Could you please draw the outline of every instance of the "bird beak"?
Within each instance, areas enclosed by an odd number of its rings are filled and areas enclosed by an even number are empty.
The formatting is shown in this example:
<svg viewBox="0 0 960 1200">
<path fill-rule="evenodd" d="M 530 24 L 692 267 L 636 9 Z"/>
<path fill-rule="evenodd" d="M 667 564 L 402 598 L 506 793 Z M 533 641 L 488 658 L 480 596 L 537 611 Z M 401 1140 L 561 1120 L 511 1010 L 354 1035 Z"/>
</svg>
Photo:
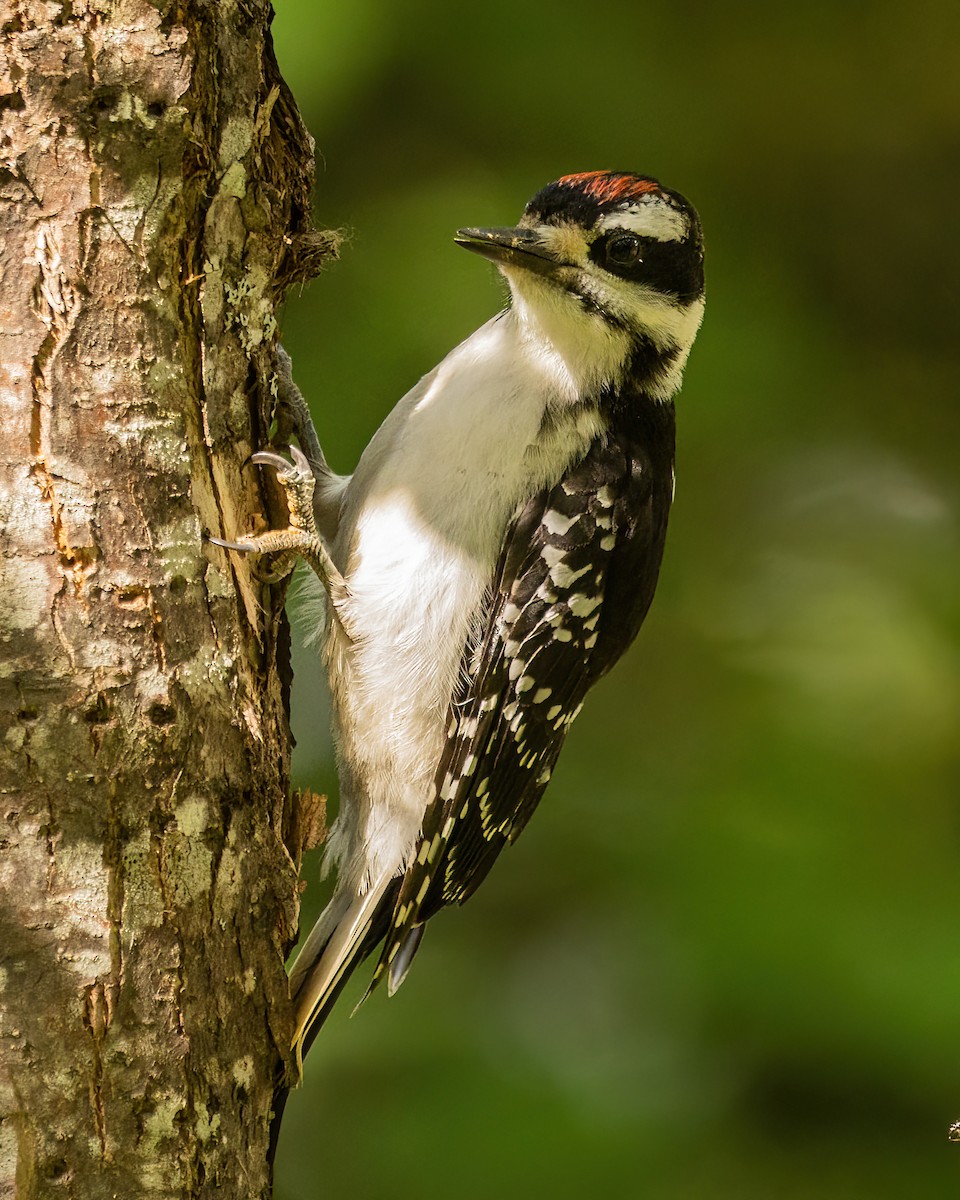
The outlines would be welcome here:
<svg viewBox="0 0 960 1200">
<path fill-rule="evenodd" d="M 543 275 L 550 275 L 566 264 L 559 261 L 543 241 L 536 230 L 522 227 L 508 228 L 467 228 L 459 230 L 455 239 L 457 245 L 481 255 L 499 266 L 518 267 Z"/>
</svg>

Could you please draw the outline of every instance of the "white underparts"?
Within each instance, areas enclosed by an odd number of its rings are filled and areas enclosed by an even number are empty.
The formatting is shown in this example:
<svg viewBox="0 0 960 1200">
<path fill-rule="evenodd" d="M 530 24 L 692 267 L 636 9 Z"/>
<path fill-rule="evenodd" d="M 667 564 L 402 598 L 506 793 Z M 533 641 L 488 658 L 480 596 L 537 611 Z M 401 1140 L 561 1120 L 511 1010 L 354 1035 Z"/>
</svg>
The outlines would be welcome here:
<svg viewBox="0 0 960 1200">
<path fill-rule="evenodd" d="M 446 715 L 468 639 L 478 621 L 507 527 L 521 503 L 546 486 L 553 486 L 601 432 L 604 421 L 595 408 L 575 404 L 588 377 L 595 382 L 620 370 L 626 344 L 592 346 L 587 338 L 573 357 L 560 354 L 520 304 L 482 327 L 455 350 L 396 407 L 368 447 L 348 488 L 332 555 L 345 578 L 351 597 L 349 613 L 354 640 L 348 643 L 336 622 L 330 624 L 325 649 L 332 691 L 341 783 L 341 814 L 332 833 L 328 855 L 338 862 L 340 886 L 362 891 L 406 866 L 414 850 L 446 734 Z"/>
</svg>

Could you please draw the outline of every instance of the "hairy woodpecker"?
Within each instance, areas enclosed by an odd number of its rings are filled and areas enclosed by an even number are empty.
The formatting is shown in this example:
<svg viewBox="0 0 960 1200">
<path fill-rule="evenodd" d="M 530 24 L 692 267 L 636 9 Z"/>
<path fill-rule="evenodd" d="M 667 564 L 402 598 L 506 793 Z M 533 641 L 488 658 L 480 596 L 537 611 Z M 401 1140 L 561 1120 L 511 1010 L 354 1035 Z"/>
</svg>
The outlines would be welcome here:
<svg viewBox="0 0 960 1200">
<path fill-rule="evenodd" d="M 224 545 L 240 551 L 281 552 L 284 571 L 296 554 L 309 559 L 326 589 L 328 613 L 321 643 L 332 695 L 341 807 L 330 837 L 326 860 L 337 867 L 337 888 L 291 969 L 298 1054 L 306 1049 L 352 970 L 382 942 L 370 988 L 386 977 L 390 994 L 402 983 L 430 916 L 474 893 L 503 847 L 516 840 L 537 805 L 587 691 L 619 659 L 636 635 L 655 593 L 673 490 L 674 396 L 703 313 L 703 253 L 699 218 L 685 198 L 648 177 L 623 172 L 591 172 L 561 177 L 532 198 L 516 228 L 462 228 L 456 243 L 494 262 L 508 281 L 512 303 L 463 342 L 401 400 L 372 439 L 352 477 L 335 476 L 324 460 L 285 355 L 280 358 L 281 396 L 293 410 L 302 451 L 292 450 L 293 463 L 267 450 L 253 460 L 276 468 L 290 507 L 290 528 Z"/>
</svg>

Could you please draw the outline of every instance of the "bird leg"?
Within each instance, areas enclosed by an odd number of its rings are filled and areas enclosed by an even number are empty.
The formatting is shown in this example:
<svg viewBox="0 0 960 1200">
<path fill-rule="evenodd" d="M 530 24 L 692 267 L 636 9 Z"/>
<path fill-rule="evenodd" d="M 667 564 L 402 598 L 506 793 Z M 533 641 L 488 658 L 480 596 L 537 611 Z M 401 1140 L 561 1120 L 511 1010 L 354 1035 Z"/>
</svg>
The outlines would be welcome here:
<svg viewBox="0 0 960 1200">
<path fill-rule="evenodd" d="M 278 556 L 272 568 L 260 574 L 265 582 L 279 582 L 291 573 L 298 558 L 304 558 L 320 579 L 335 610 L 343 623 L 342 609 L 349 597 L 347 586 L 340 572 L 335 565 L 317 528 L 314 510 L 315 476 L 305 453 L 296 447 L 290 447 L 292 463 L 274 451 L 258 451 L 249 460 L 252 464 L 274 467 L 277 481 L 285 495 L 289 518 L 288 527 L 246 537 L 241 541 L 232 542 L 211 536 L 208 540 L 223 548 L 243 553 L 274 554 Z"/>
<path fill-rule="evenodd" d="M 276 411 L 277 431 L 275 441 L 279 444 L 289 444 L 291 435 L 295 436 L 306 457 L 315 481 L 330 475 L 330 469 L 323 453 L 307 402 L 292 376 L 292 361 L 283 347 L 278 344 L 275 354 L 275 369 L 277 384 L 277 404 Z M 317 522 L 321 523 L 321 512 L 315 511 Z"/>
</svg>

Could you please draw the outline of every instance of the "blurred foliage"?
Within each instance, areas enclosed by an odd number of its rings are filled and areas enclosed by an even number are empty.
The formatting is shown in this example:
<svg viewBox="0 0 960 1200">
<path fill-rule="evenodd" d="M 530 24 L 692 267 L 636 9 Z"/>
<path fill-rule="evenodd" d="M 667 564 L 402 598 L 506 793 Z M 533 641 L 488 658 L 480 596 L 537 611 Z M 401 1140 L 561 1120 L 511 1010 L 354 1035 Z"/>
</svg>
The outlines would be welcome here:
<svg viewBox="0 0 960 1200">
<path fill-rule="evenodd" d="M 351 1022 L 349 995 L 309 1057 L 304 1088 L 289 1103 L 277 1171 L 278 1200 L 357 1196 L 425 1199 L 605 1195 L 693 1200 L 946 1196 L 958 1185 L 960 1150 L 945 1139 L 960 1110 L 958 684 L 958 292 L 960 241 L 951 208 L 960 184 L 960 10 L 954 2 L 809 4 L 554 3 L 450 5 L 437 0 L 279 0 L 274 30 L 279 61 L 319 145 L 317 223 L 350 231 L 342 262 L 286 306 L 283 335 L 332 463 L 348 472 L 384 414 L 412 383 L 499 306 L 503 290 L 493 269 L 452 246 L 458 225 L 510 223 L 540 185 L 562 173 L 603 167 L 649 172 L 688 195 L 700 209 L 708 240 L 708 312 L 679 405 L 678 492 L 659 595 L 636 647 L 586 705 L 533 827 L 466 908 L 438 917 L 404 990 L 389 1004 L 379 995 Z M 336 794 L 324 702 L 313 652 L 299 648 L 294 698 L 299 782 Z M 309 924 L 325 894 L 312 860 L 303 918 Z"/>
</svg>

